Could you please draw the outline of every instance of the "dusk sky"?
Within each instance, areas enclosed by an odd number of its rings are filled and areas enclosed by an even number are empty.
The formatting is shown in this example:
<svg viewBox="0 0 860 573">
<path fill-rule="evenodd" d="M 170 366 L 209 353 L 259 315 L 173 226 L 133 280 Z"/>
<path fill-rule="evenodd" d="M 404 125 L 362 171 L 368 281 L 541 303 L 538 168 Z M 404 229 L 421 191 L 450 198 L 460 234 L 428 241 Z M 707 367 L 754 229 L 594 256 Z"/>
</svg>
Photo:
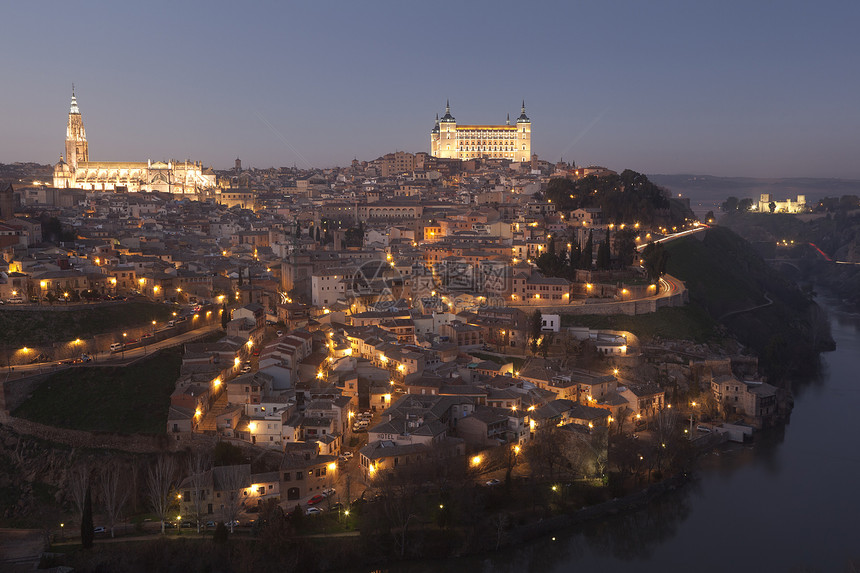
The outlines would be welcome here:
<svg viewBox="0 0 860 573">
<path fill-rule="evenodd" d="M 92 160 L 194 159 L 225 169 L 239 156 L 246 167 L 346 165 L 354 157 L 367 161 L 394 150 L 429 151 L 429 129 L 450 98 L 452 115 L 461 123 L 503 123 L 508 112 L 516 119 L 523 98 L 533 125 L 533 151 L 543 158 L 653 173 L 703 173 L 728 176 L 860 178 L 860 43 L 858 2 L 731 1 L 709 2 L 400 2 L 55 2 L 9 2 L 4 5 L 0 37 L 3 71 L 0 161 L 56 162 L 62 152 L 72 82 L 83 114 Z"/>
</svg>

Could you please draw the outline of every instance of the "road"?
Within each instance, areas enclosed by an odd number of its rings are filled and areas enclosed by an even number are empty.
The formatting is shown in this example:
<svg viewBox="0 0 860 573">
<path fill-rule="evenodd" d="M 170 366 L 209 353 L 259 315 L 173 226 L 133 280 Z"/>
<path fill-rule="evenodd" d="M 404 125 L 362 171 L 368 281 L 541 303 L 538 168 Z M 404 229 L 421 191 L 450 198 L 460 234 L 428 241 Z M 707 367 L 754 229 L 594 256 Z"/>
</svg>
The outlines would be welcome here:
<svg viewBox="0 0 860 573">
<path fill-rule="evenodd" d="M 683 231 L 660 238 L 650 242 L 657 243 L 665 243 L 697 233 L 707 230 L 709 228 L 706 224 L 692 229 Z M 636 247 L 638 252 L 647 247 L 647 244 L 643 244 Z"/>
<path fill-rule="evenodd" d="M 80 366 L 112 366 L 123 365 L 161 349 L 177 346 L 212 332 L 221 330 L 220 322 L 215 321 L 208 325 L 147 345 L 121 352 L 112 353 L 108 351 L 90 354 L 93 358 L 92 362 L 75 365 L 59 365 L 56 361 L 14 366 L 13 374 L 25 375 L 60 370 L 58 369 Z"/>
</svg>

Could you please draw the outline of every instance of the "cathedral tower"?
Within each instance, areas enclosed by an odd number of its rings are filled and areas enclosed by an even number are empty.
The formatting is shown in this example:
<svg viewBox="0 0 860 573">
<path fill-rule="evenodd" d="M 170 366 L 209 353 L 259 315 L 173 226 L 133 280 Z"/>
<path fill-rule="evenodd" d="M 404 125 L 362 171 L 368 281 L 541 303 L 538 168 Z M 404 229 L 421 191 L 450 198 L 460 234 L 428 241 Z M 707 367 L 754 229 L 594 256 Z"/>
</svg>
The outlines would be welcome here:
<svg viewBox="0 0 860 573">
<path fill-rule="evenodd" d="M 73 86 L 72 91 L 72 95 L 67 127 L 67 132 L 65 144 L 66 162 L 73 172 L 77 167 L 79 162 L 88 162 L 88 145 L 81 115 L 76 99 Z"/>
</svg>

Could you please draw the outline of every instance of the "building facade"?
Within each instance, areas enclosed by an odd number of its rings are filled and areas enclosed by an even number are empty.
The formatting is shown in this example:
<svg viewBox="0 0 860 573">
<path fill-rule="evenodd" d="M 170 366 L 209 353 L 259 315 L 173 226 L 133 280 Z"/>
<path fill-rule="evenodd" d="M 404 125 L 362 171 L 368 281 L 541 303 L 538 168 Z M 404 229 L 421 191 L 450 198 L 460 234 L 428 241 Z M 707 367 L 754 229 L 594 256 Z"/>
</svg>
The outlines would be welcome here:
<svg viewBox="0 0 860 573">
<path fill-rule="evenodd" d="M 525 106 L 523 101 L 521 115 L 512 126 L 509 117 L 504 125 L 458 125 L 455 119 L 450 112 L 450 106 L 446 103 L 446 113 L 441 119 L 437 118 L 435 126 L 431 131 L 431 153 L 432 157 L 466 160 L 478 158 L 507 159 L 513 162 L 526 162 L 531 160 L 531 123 L 525 112 Z"/>
<path fill-rule="evenodd" d="M 72 188 L 93 191 L 111 191 L 124 190 L 130 192 L 160 192 L 183 195 L 193 195 L 213 189 L 216 184 L 216 177 L 211 168 L 204 168 L 201 162 L 181 161 L 150 161 L 143 162 L 89 161 L 88 143 L 81 113 L 73 90 L 67 126 L 65 154 L 54 167 L 53 186 L 57 188 Z"/>
</svg>

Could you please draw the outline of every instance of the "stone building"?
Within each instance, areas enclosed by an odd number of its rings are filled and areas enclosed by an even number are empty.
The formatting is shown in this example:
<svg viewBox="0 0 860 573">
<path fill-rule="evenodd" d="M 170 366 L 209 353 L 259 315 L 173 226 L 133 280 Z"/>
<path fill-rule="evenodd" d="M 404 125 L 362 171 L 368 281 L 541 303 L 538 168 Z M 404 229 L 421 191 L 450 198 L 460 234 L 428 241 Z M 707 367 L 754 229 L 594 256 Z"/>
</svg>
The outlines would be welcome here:
<svg viewBox="0 0 860 573">
<path fill-rule="evenodd" d="M 65 143 L 65 156 L 54 167 L 53 186 L 57 188 L 70 188 L 94 191 L 162 192 L 181 195 L 195 195 L 206 192 L 216 186 L 216 177 L 211 168 L 204 168 L 201 162 L 181 161 L 154 162 L 94 161 L 89 160 L 88 143 L 81 113 L 73 89 Z"/>
<path fill-rule="evenodd" d="M 509 115 L 505 124 L 499 125 L 458 124 L 450 112 L 450 106 L 446 103 L 446 113 L 441 119 L 437 118 L 436 123 L 431 132 L 431 156 L 439 158 L 467 160 L 478 158 L 505 159 L 518 163 L 531 161 L 531 122 L 525 112 L 524 101 L 521 114 L 514 125 L 511 125 Z"/>
</svg>

